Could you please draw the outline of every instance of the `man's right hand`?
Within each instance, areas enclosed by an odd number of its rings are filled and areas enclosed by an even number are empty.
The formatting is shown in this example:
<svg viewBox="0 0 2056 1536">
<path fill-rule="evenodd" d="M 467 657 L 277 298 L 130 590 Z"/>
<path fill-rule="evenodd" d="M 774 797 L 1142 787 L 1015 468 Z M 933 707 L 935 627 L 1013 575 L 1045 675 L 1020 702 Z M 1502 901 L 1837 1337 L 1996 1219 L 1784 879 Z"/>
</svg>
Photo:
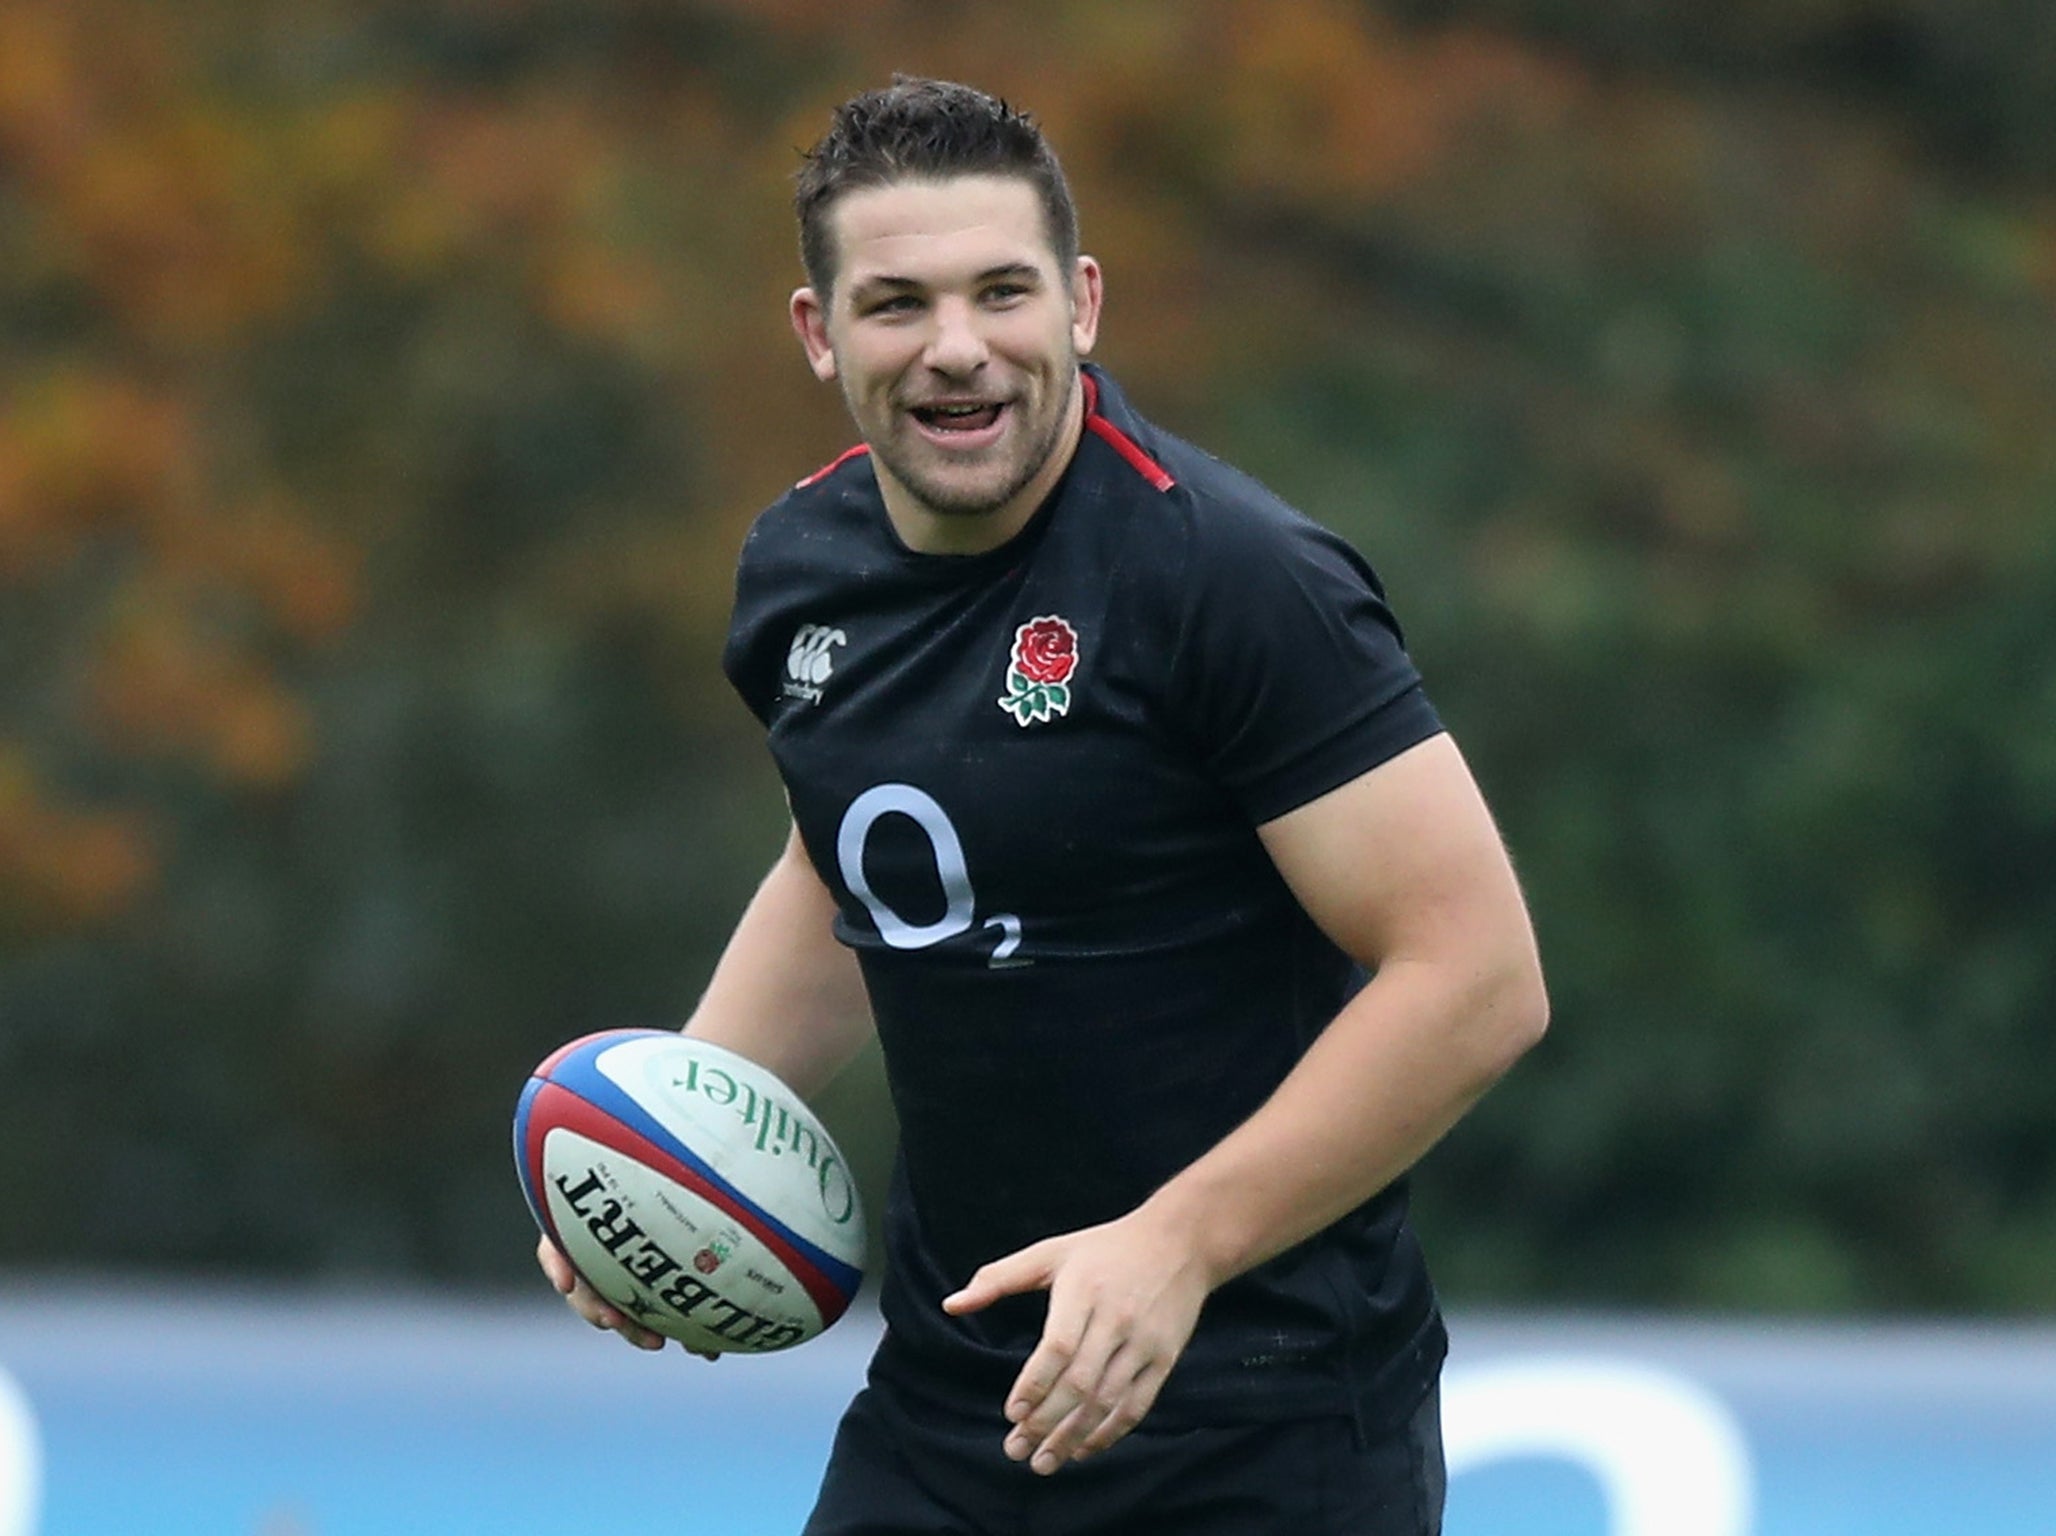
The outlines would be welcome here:
<svg viewBox="0 0 2056 1536">
<path fill-rule="evenodd" d="M 660 1351 L 667 1342 L 664 1337 L 632 1320 L 593 1290 L 578 1274 L 568 1259 L 546 1235 L 538 1239 L 537 1260 L 547 1278 L 575 1312 L 594 1328 L 614 1331 L 630 1344 L 649 1351 Z"/>
</svg>

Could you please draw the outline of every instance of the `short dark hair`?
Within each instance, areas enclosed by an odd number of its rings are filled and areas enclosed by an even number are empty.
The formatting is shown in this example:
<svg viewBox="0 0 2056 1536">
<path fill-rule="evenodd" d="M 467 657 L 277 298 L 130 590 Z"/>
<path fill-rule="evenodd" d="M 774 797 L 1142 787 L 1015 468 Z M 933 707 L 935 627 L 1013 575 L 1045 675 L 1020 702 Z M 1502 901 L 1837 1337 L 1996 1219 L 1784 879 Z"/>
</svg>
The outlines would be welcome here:
<svg viewBox="0 0 2056 1536">
<path fill-rule="evenodd" d="M 909 180 L 934 180 L 967 175 L 1016 176 L 1032 184 L 1042 205 L 1048 238 L 1066 275 L 1080 251 L 1076 212 L 1059 160 L 1032 118 L 998 98 L 963 84 L 897 75 L 890 86 L 861 94 L 840 105 L 825 136 L 808 152 L 797 176 L 794 203 L 800 229 L 801 256 L 809 284 L 826 300 L 833 287 L 837 257 L 830 221 L 833 206 L 843 194 Z"/>
</svg>

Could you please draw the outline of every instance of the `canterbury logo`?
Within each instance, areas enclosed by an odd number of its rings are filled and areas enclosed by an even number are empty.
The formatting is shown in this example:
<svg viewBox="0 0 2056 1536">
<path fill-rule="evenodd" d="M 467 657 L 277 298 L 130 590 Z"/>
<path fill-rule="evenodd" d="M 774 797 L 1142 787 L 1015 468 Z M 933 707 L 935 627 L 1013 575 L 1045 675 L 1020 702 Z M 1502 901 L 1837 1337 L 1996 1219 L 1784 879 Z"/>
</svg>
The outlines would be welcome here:
<svg viewBox="0 0 2056 1536">
<path fill-rule="evenodd" d="M 823 687 L 832 675 L 834 648 L 847 645 L 847 635 L 840 629 L 822 625 L 808 624 L 800 626 L 793 637 L 786 661 L 786 676 L 782 689 L 784 696 L 820 703 Z"/>
</svg>

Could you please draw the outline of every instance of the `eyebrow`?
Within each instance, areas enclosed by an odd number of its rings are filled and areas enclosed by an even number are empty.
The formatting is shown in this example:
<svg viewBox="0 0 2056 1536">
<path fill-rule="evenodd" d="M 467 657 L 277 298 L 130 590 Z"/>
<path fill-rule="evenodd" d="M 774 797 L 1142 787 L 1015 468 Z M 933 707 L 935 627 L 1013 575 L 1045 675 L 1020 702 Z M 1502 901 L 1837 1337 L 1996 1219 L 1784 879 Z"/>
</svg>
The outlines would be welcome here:
<svg viewBox="0 0 2056 1536">
<path fill-rule="evenodd" d="M 922 290 L 930 285 L 916 278 L 895 274 L 878 274 L 865 277 L 851 287 L 852 297 L 880 290 L 891 291 Z M 1044 274 L 1033 264 L 1024 262 L 1002 263 L 977 273 L 972 280 L 974 286 L 1006 279 L 1023 279 L 1040 282 Z"/>
</svg>

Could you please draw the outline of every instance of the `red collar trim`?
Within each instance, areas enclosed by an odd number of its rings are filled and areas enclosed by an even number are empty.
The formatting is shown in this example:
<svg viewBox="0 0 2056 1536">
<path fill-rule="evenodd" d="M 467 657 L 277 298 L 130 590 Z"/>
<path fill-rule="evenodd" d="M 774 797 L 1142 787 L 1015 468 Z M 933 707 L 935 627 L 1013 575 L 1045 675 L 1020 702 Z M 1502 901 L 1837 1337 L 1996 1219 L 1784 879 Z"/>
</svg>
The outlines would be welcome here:
<svg viewBox="0 0 2056 1536">
<path fill-rule="evenodd" d="M 869 452 L 868 444 L 859 443 L 846 450 L 831 461 L 796 483 L 794 489 L 806 489 L 825 479 L 846 463 Z"/>
<path fill-rule="evenodd" d="M 1108 444 L 1158 492 L 1167 492 L 1177 484 L 1174 477 L 1099 410 L 1099 392 L 1096 380 L 1088 373 L 1080 372 L 1085 391 L 1086 427 Z"/>
</svg>

